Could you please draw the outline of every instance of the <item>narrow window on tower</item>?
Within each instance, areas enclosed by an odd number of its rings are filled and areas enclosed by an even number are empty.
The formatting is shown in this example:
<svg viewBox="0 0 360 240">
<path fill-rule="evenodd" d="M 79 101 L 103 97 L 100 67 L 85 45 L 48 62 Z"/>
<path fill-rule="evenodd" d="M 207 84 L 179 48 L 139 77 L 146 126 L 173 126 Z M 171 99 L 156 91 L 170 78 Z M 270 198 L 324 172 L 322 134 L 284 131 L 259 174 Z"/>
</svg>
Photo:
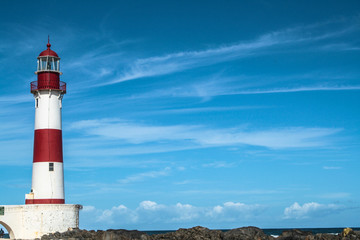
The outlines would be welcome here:
<svg viewBox="0 0 360 240">
<path fill-rule="evenodd" d="M 49 171 L 54 171 L 54 163 L 49 163 Z"/>
<path fill-rule="evenodd" d="M 37 97 L 35 101 L 36 103 L 35 107 L 38 108 L 39 101 Z"/>
</svg>

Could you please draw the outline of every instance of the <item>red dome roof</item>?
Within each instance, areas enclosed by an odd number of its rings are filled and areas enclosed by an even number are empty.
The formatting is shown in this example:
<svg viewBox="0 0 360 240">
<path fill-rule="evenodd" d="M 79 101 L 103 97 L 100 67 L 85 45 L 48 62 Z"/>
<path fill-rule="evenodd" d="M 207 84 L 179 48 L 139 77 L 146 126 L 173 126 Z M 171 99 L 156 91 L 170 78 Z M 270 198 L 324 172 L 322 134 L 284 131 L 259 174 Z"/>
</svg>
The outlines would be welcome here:
<svg viewBox="0 0 360 240">
<path fill-rule="evenodd" d="M 43 51 L 38 55 L 41 56 L 50 56 L 59 57 L 56 52 L 50 49 L 51 45 L 48 41 L 47 48 L 47 49 Z"/>
</svg>

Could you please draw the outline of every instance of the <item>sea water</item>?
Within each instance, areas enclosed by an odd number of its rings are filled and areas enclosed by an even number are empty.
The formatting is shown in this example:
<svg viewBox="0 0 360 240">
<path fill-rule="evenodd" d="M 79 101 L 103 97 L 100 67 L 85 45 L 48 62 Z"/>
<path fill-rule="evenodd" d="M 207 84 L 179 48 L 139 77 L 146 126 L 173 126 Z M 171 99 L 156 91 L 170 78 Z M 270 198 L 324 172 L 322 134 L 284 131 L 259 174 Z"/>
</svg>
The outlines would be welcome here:
<svg viewBox="0 0 360 240">
<path fill-rule="evenodd" d="M 10 234 L 3 234 L 5 235 L 1 238 L 10 238 L 9 235 Z"/>
</svg>

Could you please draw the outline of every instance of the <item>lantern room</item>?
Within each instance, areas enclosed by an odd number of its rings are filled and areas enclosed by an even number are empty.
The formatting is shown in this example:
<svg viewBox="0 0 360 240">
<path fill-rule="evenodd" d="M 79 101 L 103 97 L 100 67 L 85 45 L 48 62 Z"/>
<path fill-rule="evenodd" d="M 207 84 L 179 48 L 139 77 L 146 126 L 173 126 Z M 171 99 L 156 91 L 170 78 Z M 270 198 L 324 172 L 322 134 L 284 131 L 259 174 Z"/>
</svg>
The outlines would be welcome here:
<svg viewBox="0 0 360 240">
<path fill-rule="evenodd" d="M 38 75 L 38 80 L 31 83 L 31 92 L 33 93 L 39 90 L 59 90 L 66 94 L 66 83 L 60 81 L 60 77 L 58 77 L 62 74 L 60 71 L 60 59 L 56 52 L 50 49 L 51 45 L 48 41 L 46 50 L 42 51 L 39 55 L 37 59 L 37 69 L 35 73 Z"/>
<path fill-rule="evenodd" d="M 39 56 L 37 62 L 37 72 L 44 71 L 60 71 L 60 58 L 51 56 Z"/>
<path fill-rule="evenodd" d="M 48 41 L 47 48 L 47 49 L 40 53 L 38 57 L 37 64 L 37 69 L 36 74 L 37 74 L 44 71 L 52 71 L 57 72 L 60 74 L 61 74 L 60 69 L 60 59 L 56 52 L 50 49 L 51 45 Z"/>
</svg>

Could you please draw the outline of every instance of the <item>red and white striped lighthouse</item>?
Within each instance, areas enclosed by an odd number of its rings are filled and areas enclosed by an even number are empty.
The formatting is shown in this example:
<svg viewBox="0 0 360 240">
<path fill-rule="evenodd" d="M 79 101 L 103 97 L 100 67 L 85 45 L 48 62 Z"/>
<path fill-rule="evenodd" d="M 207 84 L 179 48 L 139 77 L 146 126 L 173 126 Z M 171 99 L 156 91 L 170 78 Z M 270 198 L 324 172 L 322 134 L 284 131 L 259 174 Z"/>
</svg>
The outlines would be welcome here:
<svg viewBox="0 0 360 240">
<path fill-rule="evenodd" d="M 66 92 L 66 83 L 60 81 L 60 59 L 56 52 L 50 49 L 51 45 L 48 40 L 47 49 L 40 53 L 37 59 L 37 81 L 31 82 L 31 92 L 34 96 L 35 100 L 35 123 L 34 142 L 33 159 L 32 186 L 30 194 L 26 194 L 25 204 L 65 204 L 64 187 L 63 162 L 62 141 L 62 129 L 61 118 L 62 100 L 63 96 Z"/>
</svg>

